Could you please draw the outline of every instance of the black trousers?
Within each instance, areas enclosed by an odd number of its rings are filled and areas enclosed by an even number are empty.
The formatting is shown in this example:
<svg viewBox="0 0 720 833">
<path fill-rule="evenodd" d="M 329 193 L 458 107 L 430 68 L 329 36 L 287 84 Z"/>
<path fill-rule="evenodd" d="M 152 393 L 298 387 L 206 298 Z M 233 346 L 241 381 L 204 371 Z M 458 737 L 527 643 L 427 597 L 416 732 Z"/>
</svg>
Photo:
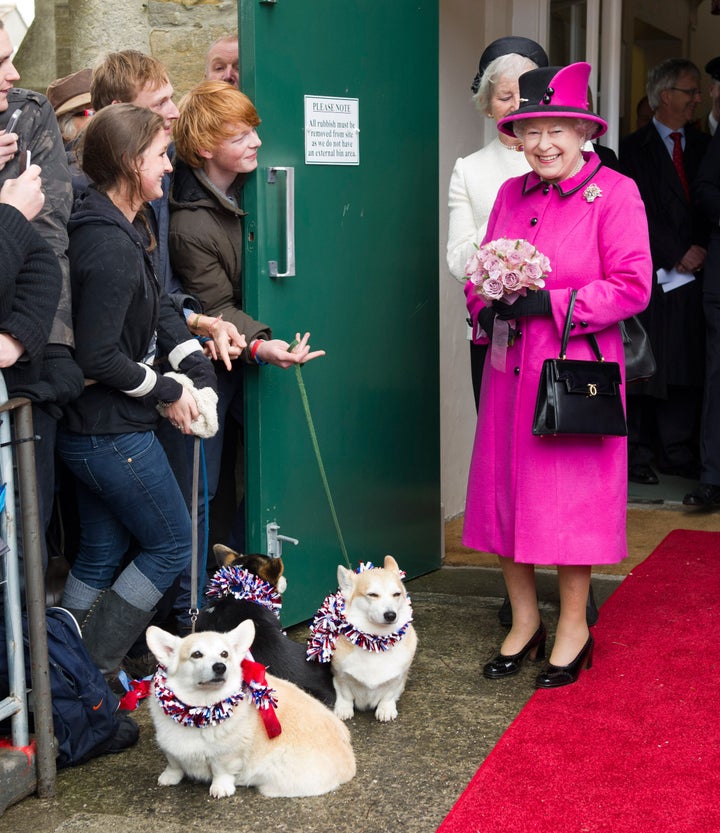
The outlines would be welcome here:
<svg viewBox="0 0 720 833">
<path fill-rule="evenodd" d="M 720 486 L 720 294 L 705 292 L 703 300 L 706 323 L 706 375 L 704 396 L 702 408 L 700 442 L 701 482 Z"/>
<path fill-rule="evenodd" d="M 669 386 L 667 399 L 660 399 L 645 395 L 628 394 L 627 400 L 628 444 L 628 465 L 655 464 L 661 471 L 676 469 L 689 469 L 698 465 L 699 457 L 698 429 L 702 392 L 700 388 L 685 386 Z"/>
<path fill-rule="evenodd" d="M 473 388 L 475 405 L 477 411 L 483 371 L 488 345 L 482 345 L 474 344 L 471 340 L 470 345 L 471 373 Z"/>
</svg>

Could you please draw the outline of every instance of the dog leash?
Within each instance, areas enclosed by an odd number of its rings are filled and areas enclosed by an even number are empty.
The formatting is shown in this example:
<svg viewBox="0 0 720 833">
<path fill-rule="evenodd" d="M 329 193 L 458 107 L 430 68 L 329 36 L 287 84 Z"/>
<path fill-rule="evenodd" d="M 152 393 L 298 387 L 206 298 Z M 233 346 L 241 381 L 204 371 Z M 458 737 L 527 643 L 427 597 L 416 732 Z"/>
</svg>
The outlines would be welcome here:
<svg viewBox="0 0 720 833">
<path fill-rule="evenodd" d="M 301 365 L 296 363 L 295 368 L 296 377 L 311 439 L 325 492 L 329 505 L 336 532 L 344 559 L 348 569 L 353 569 L 350 562 L 338 518 L 321 454 L 313 420 L 311 414 L 307 393 L 302 376 Z M 295 339 L 287 348 L 290 353 L 298 343 Z"/>
<path fill-rule="evenodd" d="M 209 525 L 207 495 L 207 477 L 205 469 L 204 450 L 203 440 L 195 435 L 193 445 L 193 465 L 191 511 L 191 568 L 190 607 L 189 612 L 191 623 L 191 632 L 195 633 L 195 626 L 199 611 L 198 601 L 199 593 L 199 574 L 205 575 L 207 564 L 207 557 Z M 203 559 L 202 570 L 198 570 L 198 537 L 197 522 L 201 451 L 203 462 L 203 479 L 205 484 L 204 495 L 205 506 Z"/>
</svg>

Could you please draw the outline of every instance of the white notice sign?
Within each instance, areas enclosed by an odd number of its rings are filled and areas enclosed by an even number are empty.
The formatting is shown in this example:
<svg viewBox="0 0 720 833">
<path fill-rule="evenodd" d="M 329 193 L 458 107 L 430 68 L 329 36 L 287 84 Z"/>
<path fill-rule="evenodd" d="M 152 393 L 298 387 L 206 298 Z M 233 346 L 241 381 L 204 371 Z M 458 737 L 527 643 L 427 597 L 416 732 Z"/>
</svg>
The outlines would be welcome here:
<svg viewBox="0 0 720 833">
<path fill-rule="evenodd" d="M 359 99 L 324 96 L 304 96 L 305 125 L 305 164 L 344 165 L 359 165 Z"/>
</svg>

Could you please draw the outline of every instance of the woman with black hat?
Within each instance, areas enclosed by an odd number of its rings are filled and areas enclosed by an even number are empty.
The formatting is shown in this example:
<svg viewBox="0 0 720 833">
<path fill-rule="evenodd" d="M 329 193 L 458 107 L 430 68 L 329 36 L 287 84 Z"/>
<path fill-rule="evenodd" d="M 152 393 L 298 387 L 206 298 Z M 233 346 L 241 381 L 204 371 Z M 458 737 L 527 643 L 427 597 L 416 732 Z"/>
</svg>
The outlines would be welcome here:
<svg viewBox="0 0 720 833">
<path fill-rule="evenodd" d="M 447 247 L 447 261 L 450 273 L 463 284 L 467 278 L 466 263 L 484 237 L 490 212 L 500 185 L 509 178 L 527 172 L 529 168 L 518 139 L 498 133 L 487 145 L 467 157 L 457 159 L 450 181 L 448 202 L 449 208 L 449 227 Z M 540 45 L 525 37 L 508 36 L 494 40 L 482 53 L 478 71 L 471 86 L 474 101 L 478 109 L 488 117 L 497 121 L 519 107 L 518 78 L 520 74 L 534 68 L 548 66 L 548 57 Z M 478 399 L 486 346 L 471 342 L 471 368 L 475 403 Z"/>
<path fill-rule="evenodd" d="M 538 611 L 534 566 L 558 566 L 561 613 L 549 662 L 537 678 L 536 687 L 551 688 L 575 682 L 582 669 L 591 666 L 593 641 L 585 618 L 592 564 L 616 563 L 626 557 L 627 445 L 625 437 L 575 436 L 534 436 L 531 429 L 543 360 L 559 356 L 561 336 L 573 289 L 577 291 L 567 358 L 594 359 L 586 334 L 595 334 L 603 357 L 624 367 L 623 347 L 618 322 L 643 310 L 649 299 L 652 273 L 645 210 L 634 182 L 603 165 L 595 152 L 582 151 L 586 141 L 603 134 L 608 125 L 589 109 L 587 96 L 590 65 L 580 63 L 536 69 L 519 76 L 520 106 L 498 122 L 500 132 L 521 141 L 531 171 L 502 185 L 490 216 L 484 242 L 505 238 L 530 241 L 550 262 L 544 286 L 509 303 L 498 300 L 487 306 L 470 279 L 465 290 L 477 340 L 493 346 L 485 363 L 475 443 L 470 469 L 463 536 L 464 546 L 499 554 L 513 615 L 513 624 L 496 657 L 483 667 L 484 676 L 495 679 L 516 674 L 525 658 L 544 659 L 546 632 Z M 511 325 L 515 338 L 497 337 Z"/>
</svg>

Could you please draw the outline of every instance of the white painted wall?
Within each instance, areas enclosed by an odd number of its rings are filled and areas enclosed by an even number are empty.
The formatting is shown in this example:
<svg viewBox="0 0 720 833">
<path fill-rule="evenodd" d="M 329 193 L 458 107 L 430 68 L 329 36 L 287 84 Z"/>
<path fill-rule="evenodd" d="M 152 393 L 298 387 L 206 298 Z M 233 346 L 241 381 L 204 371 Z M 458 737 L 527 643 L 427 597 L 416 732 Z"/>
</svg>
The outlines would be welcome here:
<svg viewBox="0 0 720 833">
<path fill-rule="evenodd" d="M 482 124 L 485 120 L 471 102 L 471 84 L 478 67 L 479 58 L 485 45 L 483 4 L 472 0 L 443 0 L 440 4 L 439 123 L 439 153 L 440 247 L 438 267 L 440 318 L 441 470 L 441 487 L 445 518 L 453 517 L 464 511 L 466 483 L 475 425 L 475 412 L 470 374 L 469 351 L 465 325 L 466 311 L 462 284 L 450 275 L 445 258 L 448 224 L 447 195 L 450 177 L 456 158 L 470 154 L 484 143 Z"/>
<path fill-rule="evenodd" d="M 514 34 L 530 37 L 542 43 L 547 39 L 547 0 L 440 0 L 439 114 L 439 153 L 440 247 L 438 266 L 440 321 L 441 485 L 445 519 L 453 518 L 464 512 L 466 484 L 476 419 L 470 374 L 469 345 L 466 336 L 466 310 L 462 285 L 449 274 L 445 258 L 448 224 L 447 193 L 451 173 L 457 158 L 470 154 L 488 142 L 495 131 L 495 123 L 478 112 L 471 100 L 471 84 L 478 67 L 480 56 L 486 45 L 498 37 Z"/>
</svg>

